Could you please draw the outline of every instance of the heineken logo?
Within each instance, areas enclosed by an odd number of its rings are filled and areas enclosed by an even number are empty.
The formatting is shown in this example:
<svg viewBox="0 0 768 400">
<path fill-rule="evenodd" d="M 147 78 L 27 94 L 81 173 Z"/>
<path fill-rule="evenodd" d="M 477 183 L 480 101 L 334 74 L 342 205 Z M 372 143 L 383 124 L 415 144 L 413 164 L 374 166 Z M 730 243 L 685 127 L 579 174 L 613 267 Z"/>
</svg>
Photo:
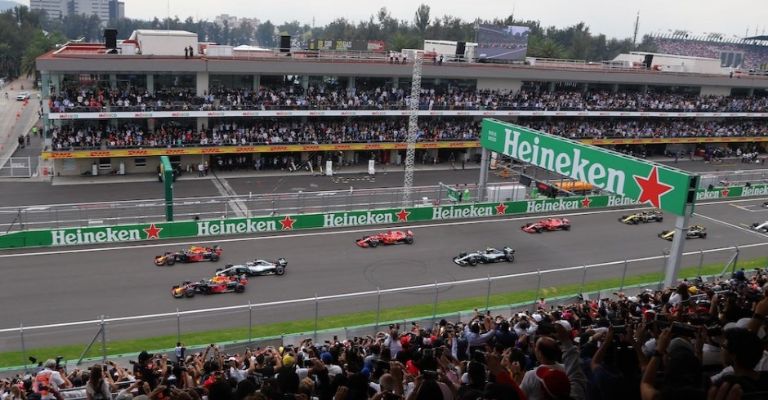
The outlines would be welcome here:
<svg viewBox="0 0 768 400">
<path fill-rule="evenodd" d="M 751 187 L 743 187 L 742 192 L 742 196 L 763 196 L 768 195 L 768 186 L 753 186 Z"/>
<path fill-rule="evenodd" d="M 516 159 L 579 181 L 587 182 L 595 186 L 620 195 L 625 195 L 624 189 L 626 178 L 624 171 L 608 167 L 598 162 L 583 157 L 581 149 L 574 147 L 570 149 L 570 154 L 566 152 L 558 152 L 554 149 L 548 148 L 540 145 L 540 137 L 534 137 L 532 141 L 522 140 L 520 131 L 505 128 L 504 149 L 504 154 Z M 495 137 L 491 137 L 489 141 L 495 141 Z"/>
<path fill-rule="evenodd" d="M 661 208 L 661 197 L 672 190 L 672 186 L 659 182 L 658 177 L 658 169 L 655 165 L 651 170 L 650 174 L 646 177 L 634 175 L 633 177 L 637 183 L 641 190 L 638 200 L 639 203 L 646 203 L 650 204 L 656 208 Z"/>
<path fill-rule="evenodd" d="M 526 212 L 530 213 L 554 211 L 574 210 L 580 208 L 579 206 L 582 204 L 582 200 L 574 199 L 575 200 L 565 199 L 558 199 L 556 200 L 550 200 L 528 201 L 527 204 Z"/>
<path fill-rule="evenodd" d="M 106 227 L 107 228 L 95 228 L 51 230 L 51 246 L 74 245 L 83 245 L 143 240 L 148 238 L 147 236 L 141 237 L 142 230 L 138 229 L 131 229 Z"/>
<path fill-rule="evenodd" d="M 338 227 L 369 225 L 390 223 L 394 222 L 394 217 L 398 217 L 398 221 L 406 221 L 410 213 L 404 209 L 398 213 L 386 212 L 374 212 L 370 211 L 363 213 L 328 213 L 323 216 L 323 227 L 327 227 L 331 228 Z"/>
<path fill-rule="evenodd" d="M 240 221 L 227 221 L 223 220 L 213 221 L 197 221 L 197 236 L 223 235 L 234 234 L 255 233 L 277 231 L 276 222 L 272 220 L 247 219 Z"/>
<path fill-rule="evenodd" d="M 506 207 L 503 203 L 495 207 L 490 205 L 477 206 L 473 205 L 463 206 L 433 207 L 432 212 L 432 220 L 460 219 L 465 218 L 470 218 L 487 217 L 495 215 L 501 212 L 502 214 L 506 211 Z"/>
<path fill-rule="evenodd" d="M 637 202 L 631 198 L 619 196 L 608 196 L 607 203 L 606 207 L 614 207 L 630 205 L 637 204 Z"/>
<path fill-rule="evenodd" d="M 711 190 L 713 191 L 701 191 L 696 194 L 696 200 L 701 200 L 718 199 L 720 198 L 721 192 L 716 190 Z"/>
</svg>

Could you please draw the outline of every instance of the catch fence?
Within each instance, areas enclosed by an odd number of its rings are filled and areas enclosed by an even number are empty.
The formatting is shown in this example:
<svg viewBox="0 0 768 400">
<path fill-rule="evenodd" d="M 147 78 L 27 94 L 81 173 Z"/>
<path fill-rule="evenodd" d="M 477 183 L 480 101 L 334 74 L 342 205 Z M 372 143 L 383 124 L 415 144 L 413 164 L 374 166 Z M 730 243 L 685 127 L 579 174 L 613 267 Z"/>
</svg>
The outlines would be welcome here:
<svg viewBox="0 0 768 400">
<path fill-rule="evenodd" d="M 573 303 L 580 296 L 591 299 L 608 297 L 615 291 L 623 291 L 630 295 L 645 289 L 661 290 L 667 254 L 630 260 L 618 260 L 579 266 L 565 266 L 511 274 L 493 275 L 459 281 L 418 282 L 410 287 L 380 288 L 366 288 L 362 291 L 338 294 L 311 295 L 299 298 L 204 309 L 183 310 L 184 300 L 180 300 L 178 309 L 151 315 L 113 317 L 101 316 L 97 319 L 0 329 L 0 338 L 4 351 L 20 352 L 19 365 L 23 365 L 33 349 L 83 343 L 83 337 L 93 339 L 82 355 L 111 357 L 112 341 L 131 340 L 141 336 L 164 337 L 164 341 L 154 341 L 158 347 L 173 347 L 176 341 L 185 342 L 189 348 L 204 347 L 211 342 L 196 343 L 197 333 L 205 331 L 235 329 L 239 332 L 237 339 L 219 344 L 229 353 L 242 352 L 245 347 L 292 344 L 311 337 L 319 344 L 335 335 L 341 338 L 362 337 L 375 334 L 392 322 L 408 328 L 410 322 L 417 322 L 422 326 L 431 326 L 441 319 L 467 321 L 475 309 L 490 310 L 495 314 L 507 315 L 527 309 L 533 309 L 537 299 L 543 297 L 553 304 Z M 710 282 L 729 275 L 749 261 L 750 268 L 756 266 L 754 260 L 765 260 L 767 242 L 749 245 L 685 252 L 681 263 L 685 268 L 679 278 L 691 279 L 709 273 L 705 280 Z M 301 327 L 302 332 L 285 332 L 267 337 L 256 337 L 264 324 L 292 322 Z M 516 264 L 504 264 L 512 271 Z"/>
</svg>

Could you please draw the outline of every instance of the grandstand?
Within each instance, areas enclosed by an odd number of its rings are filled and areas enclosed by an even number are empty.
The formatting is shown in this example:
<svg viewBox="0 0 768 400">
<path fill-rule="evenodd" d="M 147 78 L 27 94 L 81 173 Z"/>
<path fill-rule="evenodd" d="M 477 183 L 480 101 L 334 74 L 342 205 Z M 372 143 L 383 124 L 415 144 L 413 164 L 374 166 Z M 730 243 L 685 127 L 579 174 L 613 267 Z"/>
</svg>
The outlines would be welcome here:
<svg viewBox="0 0 768 400">
<path fill-rule="evenodd" d="M 768 43 L 759 36 L 741 39 L 724 39 L 720 36 L 711 36 L 690 37 L 686 35 L 662 35 L 650 36 L 652 42 L 657 48 L 657 53 L 717 59 L 725 61 L 722 56 L 730 53 L 743 56 L 743 62 L 735 63 L 734 67 L 746 70 L 768 70 Z"/>
</svg>

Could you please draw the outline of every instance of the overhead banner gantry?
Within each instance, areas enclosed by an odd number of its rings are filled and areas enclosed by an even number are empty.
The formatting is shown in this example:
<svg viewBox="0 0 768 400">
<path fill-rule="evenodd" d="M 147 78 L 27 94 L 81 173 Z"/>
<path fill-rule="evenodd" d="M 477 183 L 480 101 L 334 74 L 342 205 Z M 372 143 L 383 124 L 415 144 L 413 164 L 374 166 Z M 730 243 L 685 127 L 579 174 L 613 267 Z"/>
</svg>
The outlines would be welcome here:
<svg viewBox="0 0 768 400">
<path fill-rule="evenodd" d="M 480 196 L 484 196 L 488 167 L 488 151 L 496 152 L 520 161 L 575 180 L 586 182 L 605 191 L 629 198 L 641 204 L 646 204 L 676 215 L 675 234 L 667 268 L 665 284 L 672 285 L 676 277 L 682 252 L 688 218 L 693 213 L 698 177 L 687 172 L 661 164 L 623 154 L 509 123 L 492 119 L 484 119 L 482 124 L 481 139 L 483 165 L 481 169 L 480 183 L 481 191 Z"/>
</svg>

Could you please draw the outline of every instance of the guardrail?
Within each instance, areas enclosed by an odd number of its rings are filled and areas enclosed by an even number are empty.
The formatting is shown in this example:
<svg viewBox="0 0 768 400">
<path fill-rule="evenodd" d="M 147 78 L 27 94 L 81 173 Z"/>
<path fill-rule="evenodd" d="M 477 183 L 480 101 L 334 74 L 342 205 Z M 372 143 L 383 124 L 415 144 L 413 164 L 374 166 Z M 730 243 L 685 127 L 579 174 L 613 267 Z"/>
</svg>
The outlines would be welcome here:
<svg viewBox="0 0 768 400">
<path fill-rule="evenodd" d="M 642 286 L 660 290 L 662 286 L 667 254 L 642 258 L 611 261 L 579 266 L 558 267 L 527 272 L 454 281 L 438 281 L 394 288 L 379 288 L 331 295 L 311 296 L 281 301 L 270 301 L 204 309 L 170 311 L 153 314 L 110 318 L 104 317 L 87 320 L 0 329 L 0 339 L 4 340 L 5 351 L 15 348 L 20 350 L 22 355 L 28 354 L 30 348 L 51 346 L 51 341 L 60 346 L 62 337 L 72 337 L 75 343 L 82 343 L 82 338 L 95 334 L 93 342 L 102 341 L 102 357 L 108 357 L 106 342 L 128 338 L 134 339 L 151 324 L 154 336 L 163 336 L 169 346 L 171 342 L 184 341 L 189 348 L 209 343 L 194 343 L 184 340 L 183 336 L 217 327 L 222 329 L 248 327 L 247 334 L 228 344 L 247 345 L 256 342 L 275 341 L 275 337 L 255 339 L 253 332 L 262 320 L 274 323 L 304 319 L 311 329 L 303 332 L 285 332 L 276 338 L 279 343 L 288 343 L 312 336 L 316 341 L 320 332 L 329 337 L 334 334 L 345 337 L 371 335 L 378 331 L 380 326 L 391 322 L 386 309 L 419 305 L 430 305 L 431 314 L 399 314 L 397 323 L 412 320 L 431 322 L 447 315 L 460 317 L 470 315 L 472 309 L 510 309 L 527 304 L 504 302 L 505 297 L 511 293 L 524 291 L 529 298 L 522 300 L 532 307 L 541 296 L 549 299 L 611 288 L 621 291 L 630 286 L 637 287 L 635 275 L 659 273 L 659 282 L 644 282 Z M 685 252 L 682 262 L 685 267 L 698 267 L 695 273 L 685 276 L 691 278 L 701 276 L 704 265 L 724 265 L 719 277 L 738 269 L 739 260 L 764 258 L 766 242 L 746 245 Z M 352 328 L 341 326 L 331 331 L 321 325 L 325 319 L 344 314 L 362 312 L 373 313 L 367 322 Z M 467 300 L 466 292 L 473 293 L 467 307 L 447 314 L 439 311 L 441 304 Z M 596 288 L 590 282 L 610 282 L 611 286 Z"/>
</svg>

